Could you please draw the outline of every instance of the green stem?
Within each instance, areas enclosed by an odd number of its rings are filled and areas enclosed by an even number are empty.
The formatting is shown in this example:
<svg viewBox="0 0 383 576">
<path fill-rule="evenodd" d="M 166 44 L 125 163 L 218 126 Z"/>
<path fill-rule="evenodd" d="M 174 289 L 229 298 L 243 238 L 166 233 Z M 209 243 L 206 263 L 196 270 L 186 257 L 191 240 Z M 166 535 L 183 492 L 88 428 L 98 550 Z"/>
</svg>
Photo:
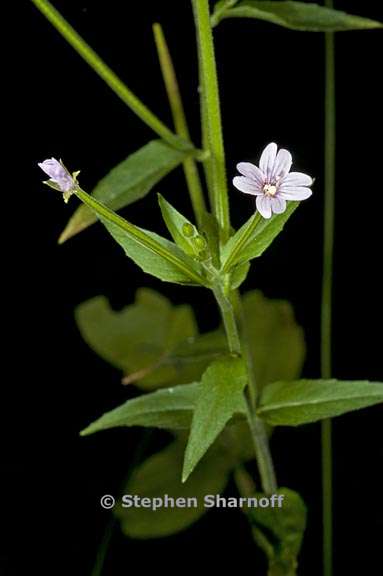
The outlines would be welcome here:
<svg viewBox="0 0 383 576">
<path fill-rule="evenodd" d="M 203 128 L 207 132 L 208 148 L 210 155 L 209 161 L 211 166 L 210 177 L 213 190 L 214 212 L 220 227 L 221 244 L 225 244 L 230 234 L 230 222 L 224 151 L 218 83 L 212 31 L 210 21 L 209 4 L 208 0 L 192 0 L 197 34 L 200 74 L 202 81 L 202 97 L 204 101 L 202 108 L 202 122 L 206 124 Z"/>
<path fill-rule="evenodd" d="M 245 391 L 245 397 L 247 408 L 247 417 L 253 441 L 255 453 L 263 490 L 267 494 L 273 494 L 277 489 L 277 484 L 272 460 L 269 448 L 267 435 L 262 420 L 258 418 L 255 412 L 254 399 L 252 395 L 252 388 L 255 394 L 255 381 L 254 374 L 251 363 L 249 361 L 249 354 L 246 353 L 247 346 L 242 345 L 232 304 L 229 299 L 225 296 L 220 286 L 216 285 L 213 289 L 214 294 L 220 309 L 227 337 L 230 352 L 234 354 L 245 356 L 249 379 L 249 383 Z"/>
<path fill-rule="evenodd" d="M 114 530 L 116 523 L 115 517 L 113 517 L 108 524 L 106 528 L 100 545 L 98 549 L 94 566 L 92 571 L 91 576 L 101 576 L 105 563 L 106 558 L 111 542 Z"/>
<path fill-rule="evenodd" d="M 229 271 L 232 265 L 236 260 L 237 256 L 242 252 L 242 250 L 258 225 L 262 218 L 259 212 L 256 212 L 248 221 L 246 226 L 243 227 L 241 235 L 237 238 L 235 243 L 232 249 L 227 258 L 223 263 L 222 272 L 225 273 Z"/>
<path fill-rule="evenodd" d="M 31 0 L 34 4 L 56 29 L 90 66 L 134 113 L 155 132 L 162 138 L 176 149 L 184 150 L 193 149 L 192 144 L 176 135 L 169 130 L 158 117 L 153 114 L 133 93 L 82 38 L 74 29 L 52 5 L 48 0 Z"/>
<path fill-rule="evenodd" d="M 152 26 L 163 78 L 174 122 L 176 133 L 185 140 L 190 141 L 190 136 L 183 105 L 178 83 L 172 60 L 161 25 L 157 23 Z M 197 166 L 195 161 L 191 156 L 183 162 L 183 166 L 185 177 L 189 192 L 193 209 L 198 226 L 202 227 L 203 221 L 203 217 L 206 212 L 206 207 Z"/>
<path fill-rule="evenodd" d="M 324 238 L 321 319 L 321 378 L 330 378 L 332 374 L 332 296 L 333 274 L 334 229 L 335 195 L 335 70 L 334 33 L 325 33 L 325 148 L 324 152 L 325 162 L 325 188 L 323 234 Z M 322 422 L 322 491 L 323 505 L 323 576 L 332 576 L 333 566 L 333 528 L 332 511 L 333 503 L 332 480 L 332 424 L 330 419 Z M 326 7 L 333 8 L 332 0 L 325 0 Z"/>
<path fill-rule="evenodd" d="M 217 284 L 217 285 L 213 287 L 213 291 L 220 310 L 225 329 L 226 335 L 228 342 L 229 349 L 232 354 L 241 355 L 241 344 L 236 320 L 231 302 L 227 298 L 224 294 L 221 286 Z"/>
</svg>

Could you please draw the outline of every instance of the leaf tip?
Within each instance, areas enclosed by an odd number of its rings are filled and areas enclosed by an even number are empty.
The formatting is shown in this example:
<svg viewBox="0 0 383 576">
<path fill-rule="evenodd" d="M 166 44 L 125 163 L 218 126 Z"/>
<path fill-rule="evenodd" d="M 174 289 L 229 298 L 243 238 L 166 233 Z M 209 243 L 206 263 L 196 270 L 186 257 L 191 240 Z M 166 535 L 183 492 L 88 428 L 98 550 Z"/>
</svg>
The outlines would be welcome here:
<svg viewBox="0 0 383 576">
<path fill-rule="evenodd" d="M 80 431 L 79 435 L 81 436 L 79 437 L 84 437 L 89 435 L 93 433 L 93 427 L 91 426 L 87 426 L 87 427 Z"/>
<path fill-rule="evenodd" d="M 185 461 L 184 463 L 181 480 L 183 484 L 187 481 L 189 477 L 192 472 L 194 467 L 191 467 L 190 464 Z"/>
</svg>

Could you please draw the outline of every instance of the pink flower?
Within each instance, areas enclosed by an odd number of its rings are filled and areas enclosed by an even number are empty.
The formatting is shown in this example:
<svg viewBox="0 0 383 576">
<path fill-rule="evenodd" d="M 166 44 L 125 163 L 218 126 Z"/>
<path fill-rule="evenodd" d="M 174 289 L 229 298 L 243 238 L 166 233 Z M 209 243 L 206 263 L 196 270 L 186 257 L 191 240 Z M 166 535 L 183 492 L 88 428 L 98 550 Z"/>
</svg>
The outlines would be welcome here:
<svg viewBox="0 0 383 576">
<path fill-rule="evenodd" d="M 262 216 L 267 219 L 271 217 L 272 213 L 279 214 L 285 212 L 287 200 L 299 201 L 309 198 L 312 193 L 310 187 L 313 183 L 312 178 L 304 173 L 290 171 L 292 163 L 292 155 L 286 150 L 281 148 L 278 152 L 276 143 L 269 143 L 263 151 L 259 163 L 259 167 L 247 162 L 242 162 L 237 165 L 237 169 L 243 175 L 234 177 L 233 183 L 236 188 L 245 193 L 255 195 L 257 209 Z"/>
<path fill-rule="evenodd" d="M 50 178 L 53 183 L 57 185 L 62 192 L 70 192 L 74 188 L 75 184 L 74 179 L 66 169 L 61 162 L 54 158 L 51 158 L 37 164 Z"/>
</svg>

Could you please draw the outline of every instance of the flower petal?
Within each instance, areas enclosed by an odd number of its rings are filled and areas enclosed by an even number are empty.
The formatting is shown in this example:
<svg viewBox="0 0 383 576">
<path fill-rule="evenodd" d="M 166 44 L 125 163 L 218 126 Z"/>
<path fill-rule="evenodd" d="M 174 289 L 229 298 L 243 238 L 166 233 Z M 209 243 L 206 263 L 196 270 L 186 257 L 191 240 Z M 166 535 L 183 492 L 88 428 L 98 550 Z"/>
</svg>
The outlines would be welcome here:
<svg viewBox="0 0 383 576">
<path fill-rule="evenodd" d="M 261 170 L 266 176 L 269 179 L 272 173 L 273 167 L 275 162 L 277 151 L 277 145 L 274 143 L 269 143 L 265 148 L 262 153 L 259 163 L 259 166 Z"/>
<path fill-rule="evenodd" d="M 291 172 L 282 178 L 284 179 L 280 181 L 280 185 L 287 186 L 312 186 L 313 182 L 312 178 L 308 175 L 303 173 L 297 172 Z"/>
<path fill-rule="evenodd" d="M 271 206 L 273 213 L 278 214 L 279 214 L 283 213 L 286 209 L 286 201 L 285 199 L 278 196 L 276 196 L 271 198 Z"/>
<path fill-rule="evenodd" d="M 264 195 L 258 196 L 257 195 L 256 202 L 256 206 L 259 212 L 265 219 L 269 219 L 270 218 L 272 214 L 271 205 L 271 198 L 263 194 Z"/>
<path fill-rule="evenodd" d="M 255 181 L 247 177 L 243 176 L 237 176 L 233 178 L 233 185 L 240 191 L 248 194 L 257 195 L 263 194 L 262 189 Z"/>
<path fill-rule="evenodd" d="M 41 163 L 38 163 L 39 167 L 49 176 L 52 178 L 54 178 L 58 176 L 63 172 L 63 168 L 60 163 L 59 161 L 54 158 L 53 158 L 45 160 Z"/>
<path fill-rule="evenodd" d="M 74 182 L 73 178 L 66 169 L 59 161 L 54 158 L 50 158 L 38 164 L 41 169 L 50 177 L 52 181 L 58 185 L 63 192 L 67 192 L 71 190 L 74 186 Z"/>
<path fill-rule="evenodd" d="M 277 154 L 274 164 L 272 172 L 272 179 L 282 178 L 288 174 L 290 170 L 292 163 L 292 157 L 290 152 L 285 149 L 280 149 Z"/>
<path fill-rule="evenodd" d="M 288 200 L 303 200 L 309 198 L 312 194 L 312 190 L 306 187 L 292 186 L 286 187 L 282 186 L 279 188 L 278 195 L 279 197 Z"/>
<path fill-rule="evenodd" d="M 244 176 L 248 178 L 253 179 L 262 188 L 266 180 L 265 176 L 259 168 L 253 164 L 248 162 L 242 162 L 237 165 L 237 170 Z"/>
</svg>

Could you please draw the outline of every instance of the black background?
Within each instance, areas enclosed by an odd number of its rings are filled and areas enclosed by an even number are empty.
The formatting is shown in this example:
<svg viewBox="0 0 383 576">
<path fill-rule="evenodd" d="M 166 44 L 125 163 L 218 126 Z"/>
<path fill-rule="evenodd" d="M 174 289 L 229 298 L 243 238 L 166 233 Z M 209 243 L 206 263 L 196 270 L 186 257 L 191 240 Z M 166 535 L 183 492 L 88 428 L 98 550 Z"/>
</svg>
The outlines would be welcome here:
<svg viewBox="0 0 383 576">
<path fill-rule="evenodd" d="M 101 510 L 98 501 L 103 493 L 116 494 L 142 434 L 140 430 L 114 431 L 80 440 L 78 431 L 101 413 L 123 401 L 129 393 L 120 385 L 120 375 L 98 358 L 83 344 L 73 321 L 73 307 L 93 295 L 106 294 L 116 308 L 131 302 L 137 286 L 153 286 L 176 302 L 193 302 L 202 331 L 214 327 L 219 319 L 212 299 L 202 289 L 175 287 L 143 275 L 98 225 L 59 248 L 55 241 L 77 201 L 64 206 L 60 197 L 41 185 L 42 174 L 35 163 L 51 156 L 61 157 L 71 169 L 82 169 L 81 184 L 87 191 L 114 165 L 154 136 L 75 53 L 29 2 L 20 3 L 14 68 L 19 84 L 11 114 L 17 145 L 17 183 L 5 196 L 10 209 L 3 220 L 12 230 L 4 243 L 6 268 L 12 291 L 3 303 L 4 313 L 12 311 L 7 339 L 12 376 L 5 379 L 4 389 L 9 394 L 3 409 L 8 460 L 6 471 L 12 492 L 4 492 L 5 530 L 1 574 L 16 574 L 21 561 L 40 574 L 89 575 L 110 514 Z M 228 174 L 232 177 L 238 160 L 256 160 L 265 144 L 273 140 L 292 151 L 296 168 L 317 177 L 312 198 L 304 203 L 281 237 L 251 271 L 245 289 L 261 288 L 268 297 L 286 298 L 293 303 L 299 322 L 304 326 L 308 347 L 304 376 L 319 377 L 319 345 L 323 186 L 323 35 L 292 32 L 254 21 L 224 21 L 216 31 L 216 49 L 220 76 Z M 382 169 L 379 64 L 381 50 L 379 31 L 337 34 L 337 216 L 334 294 L 334 375 L 340 378 L 382 380 L 381 356 L 382 290 L 381 267 Z M 161 21 L 174 57 L 194 141 L 199 139 L 196 53 L 190 1 L 98 2 L 61 1 L 55 4 L 105 60 L 164 122 L 171 122 L 152 37 L 151 23 Z M 382 409 L 378 406 L 334 421 L 336 573 L 379 572 L 383 523 L 382 485 Z M 157 569 L 179 572 L 178 552 L 190 569 L 200 569 L 202 555 L 209 555 L 220 570 L 232 558 L 254 572 L 263 565 L 262 555 L 254 549 L 245 519 L 236 511 L 213 511 L 187 532 L 165 540 L 142 542 L 124 540 L 115 528 L 104 574 L 121 576 L 138 561 L 142 571 Z M 320 426 L 276 431 L 272 445 L 280 484 L 299 490 L 307 501 L 310 512 L 300 574 L 321 574 Z M 153 194 L 128 209 L 129 219 L 138 224 L 165 233 Z M 191 215 L 180 169 L 157 186 L 181 211 Z M 379 2 L 338 0 L 337 8 L 379 19 Z M 251 199 L 230 189 L 234 225 L 240 225 L 252 211 Z"/>
</svg>

